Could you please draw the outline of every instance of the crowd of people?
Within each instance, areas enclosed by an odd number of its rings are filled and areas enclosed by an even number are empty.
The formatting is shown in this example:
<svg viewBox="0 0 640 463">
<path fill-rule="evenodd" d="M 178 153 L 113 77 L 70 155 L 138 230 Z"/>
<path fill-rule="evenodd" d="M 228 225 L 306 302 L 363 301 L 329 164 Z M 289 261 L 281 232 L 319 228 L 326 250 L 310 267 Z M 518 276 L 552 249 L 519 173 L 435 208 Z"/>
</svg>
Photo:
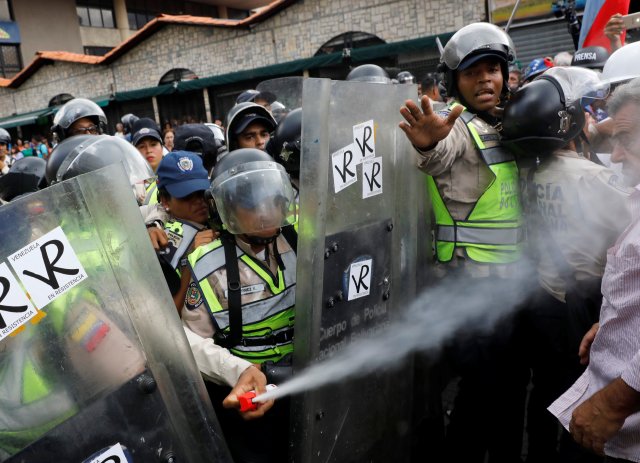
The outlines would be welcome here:
<svg viewBox="0 0 640 463">
<path fill-rule="evenodd" d="M 446 346 L 441 360 L 449 373 L 441 378 L 442 389 L 451 378 L 460 378 L 452 410 L 448 410 L 445 438 L 413 461 L 521 462 L 524 435 L 527 441 L 526 462 L 640 461 L 640 347 L 635 329 L 638 325 L 638 183 L 640 179 L 640 64 L 640 44 L 623 45 L 616 39 L 621 31 L 617 15 L 608 24 L 614 52 L 592 47 L 579 50 L 572 56 L 543 57 L 532 61 L 523 72 L 515 62 L 516 50 L 507 33 L 488 23 L 473 23 L 458 30 L 444 48 L 439 69 L 419 82 L 407 71 L 392 79 L 377 65 L 356 66 L 346 79 L 388 85 L 418 83 L 419 101 L 407 100 L 400 110 L 400 127 L 415 149 L 418 168 L 425 173 L 433 215 L 434 279 L 483 282 L 498 296 L 505 286 L 526 288 L 527 297 L 487 335 L 461 333 Z M 246 90 L 221 124 L 187 124 L 161 129 L 155 120 L 126 114 L 116 126 L 115 136 L 104 135 L 108 120 L 100 107 L 88 99 L 74 98 L 57 111 L 52 129 L 59 143 L 52 149 L 41 139 L 13 144 L 8 131 L 0 129 L 1 168 L 0 197 L 4 204 L 61 181 L 119 161 L 125 164 L 151 241 L 195 359 L 205 382 L 235 462 L 281 462 L 287 460 L 289 407 L 287 400 L 269 401 L 243 412 L 237 396 L 249 391 L 264 392 L 269 382 L 280 383 L 291 375 L 295 313 L 297 225 L 302 119 L 301 108 L 283 108 L 269 92 Z M 20 449 L 20 432 L 12 437 L 12 447 Z M 11 456 L 0 433 L 0 449 Z M 24 443 L 33 437 L 31 429 L 24 431 Z"/>
</svg>

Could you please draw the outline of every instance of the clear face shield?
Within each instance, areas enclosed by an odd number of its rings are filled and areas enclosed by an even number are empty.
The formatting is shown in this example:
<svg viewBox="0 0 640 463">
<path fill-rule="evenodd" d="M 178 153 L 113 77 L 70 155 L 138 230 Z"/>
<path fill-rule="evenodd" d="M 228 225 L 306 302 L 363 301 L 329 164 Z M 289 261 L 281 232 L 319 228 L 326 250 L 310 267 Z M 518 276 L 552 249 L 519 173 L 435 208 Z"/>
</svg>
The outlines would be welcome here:
<svg viewBox="0 0 640 463">
<path fill-rule="evenodd" d="M 283 167 L 275 162 L 264 161 L 246 163 L 228 170 L 220 175 L 212 182 L 211 191 L 218 212 L 223 223 L 231 234 L 243 234 L 260 236 L 273 235 L 282 227 L 296 222 L 297 218 L 295 203 L 295 194 L 287 174 Z"/>
<path fill-rule="evenodd" d="M 593 104 L 604 103 L 609 94 L 610 86 L 608 83 L 601 80 L 601 74 L 591 69 L 573 66 L 575 67 L 554 67 L 546 71 L 543 76 L 552 78 L 561 86 L 564 96 L 566 106 L 577 105 L 586 111 L 591 112 Z"/>
<path fill-rule="evenodd" d="M 153 180 L 154 174 L 148 163 L 132 145 L 117 137 L 103 135 L 96 138 L 91 144 L 81 145 L 73 152 L 69 154 L 61 164 L 56 176 L 57 182 L 86 173 L 97 170 L 108 165 L 120 162 L 123 164 L 136 199 L 140 203 L 144 196 L 147 188 Z"/>
<path fill-rule="evenodd" d="M 515 58 L 515 47 L 510 37 L 500 28 L 491 24 L 485 23 L 476 23 L 466 26 L 457 32 L 450 40 L 445 47 L 440 61 L 446 64 L 448 68 L 453 70 L 457 69 L 464 58 L 473 52 L 478 52 L 486 49 L 501 50 L 506 48 L 514 60 Z"/>
</svg>

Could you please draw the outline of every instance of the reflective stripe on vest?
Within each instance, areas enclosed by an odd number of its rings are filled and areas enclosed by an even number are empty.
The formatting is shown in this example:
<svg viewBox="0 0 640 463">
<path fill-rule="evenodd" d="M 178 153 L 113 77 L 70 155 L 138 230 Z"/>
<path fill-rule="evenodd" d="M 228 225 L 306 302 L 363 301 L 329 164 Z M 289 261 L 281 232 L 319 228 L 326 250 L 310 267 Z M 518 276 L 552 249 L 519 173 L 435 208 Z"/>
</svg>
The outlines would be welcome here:
<svg viewBox="0 0 640 463">
<path fill-rule="evenodd" d="M 441 262 L 447 262 L 452 259 L 456 247 L 463 247 L 469 259 L 482 263 L 509 263 L 517 261 L 521 257 L 523 235 L 521 206 L 519 196 L 519 178 L 517 166 L 513 156 L 499 146 L 487 148 L 473 123 L 487 124 L 471 113 L 465 110 L 460 116 L 466 125 L 479 153 L 495 177 L 484 192 L 478 199 L 466 220 L 454 220 L 446 206 L 432 176 L 427 176 L 427 186 L 432 202 L 436 223 L 436 230 L 435 234 L 437 259 Z"/>
<path fill-rule="evenodd" d="M 143 205 L 153 205 L 158 204 L 159 200 L 158 199 L 158 193 L 157 182 L 155 181 L 149 185 L 146 190 Z"/>
<path fill-rule="evenodd" d="M 267 285 L 272 295 L 246 304 L 242 304 L 243 338 L 240 344 L 229 349 L 232 353 L 253 362 L 276 361 L 293 351 L 293 326 L 294 320 L 296 261 L 295 253 L 291 250 L 281 253 L 284 270 L 279 268 L 275 279 L 236 245 L 236 251 L 239 261 L 251 269 Z M 209 275 L 226 266 L 224 249 L 220 240 L 216 240 L 208 245 L 199 247 L 189 257 L 193 278 L 197 283 L 216 330 L 229 331 L 229 310 L 222 307 L 208 279 Z"/>
<path fill-rule="evenodd" d="M 165 224 L 165 229 L 181 236 L 180 244 L 176 249 L 174 254 L 171 260 L 170 265 L 180 273 L 178 268 L 181 259 L 189 248 L 199 230 L 189 224 L 178 221 L 180 220 L 176 220 Z"/>
</svg>

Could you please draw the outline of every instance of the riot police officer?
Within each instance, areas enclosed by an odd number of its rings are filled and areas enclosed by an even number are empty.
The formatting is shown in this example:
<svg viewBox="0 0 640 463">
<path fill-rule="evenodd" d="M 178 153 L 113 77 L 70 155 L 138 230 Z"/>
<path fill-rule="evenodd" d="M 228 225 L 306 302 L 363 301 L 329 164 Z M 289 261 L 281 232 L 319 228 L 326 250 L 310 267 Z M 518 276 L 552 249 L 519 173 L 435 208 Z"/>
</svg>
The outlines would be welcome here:
<svg viewBox="0 0 640 463">
<path fill-rule="evenodd" d="M 600 290 L 607 250 L 631 220 L 625 203 L 630 192 L 613 172 L 585 157 L 582 131 L 585 124 L 584 104 L 606 95 L 596 72 L 578 67 L 557 67 L 550 70 L 515 94 L 505 108 L 503 123 L 503 143 L 520 157 L 538 158 L 539 166 L 532 170 L 527 179 L 531 254 L 537 257 L 537 273 L 540 286 L 525 314 L 526 321 L 523 325 L 530 349 L 527 355 L 531 364 L 534 385 L 529 398 L 527 418 L 528 442 L 528 462 L 569 461 L 570 457 L 565 452 L 576 452 L 567 445 L 572 440 L 565 435 L 561 458 L 556 454 L 558 423 L 545 409 L 578 378 L 580 371 L 577 354 L 581 339 L 598 319 L 602 296 Z"/>
<path fill-rule="evenodd" d="M 96 135 L 104 133 L 107 125 L 107 118 L 102 109 L 93 101 L 83 98 L 74 98 L 62 106 L 55 115 L 53 122 L 52 131 L 57 137 L 59 141 L 72 136 L 89 134 Z"/>
<path fill-rule="evenodd" d="M 221 158 L 214 169 L 211 187 L 211 192 L 225 230 L 218 239 L 197 248 L 188 257 L 193 280 L 188 290 L 182 317 L 185 326 L 194 333 L 225 348 L 237 358 L 229 363 L 262 367 L 271 381 L 280 383 L 285 377 L 277 375 L 290 371 L 290 360 L 293 349 L 293 335 L 296 276 L 296 257 L 291 243 L 282 235 L 282 229 L 295 220 L 294 193 L 286 172 L 266 153 L 256 149 L 239 149 Z M 235 462 L 286 462 L 288 445 L 288 409 L 286 401 L 279 401 L 263 419 L 247 423 L 236 414 L 220 407 L 220 403 L 229 393 L 228 389 L 209 385 L 209 390 Z"/>
<path fill-rule="evenodd" d="M 419 167 L 428 174 L 427 182 L 435 215 L 435 254 L 437 276 L 453 278 L 457 275 L 485 279 L 488 290 L 497 295 L 500 285 L 515 285 L 522 253 L 522 221 L 518 182 L 518 169 L 513 156 L 501 147 L 497 127 L 500 123 L 496 107 L 507 93 L 508 66 L 515 58 L 514 46 L 509 36 L 496 26 L 485 23 L 476 23 L 461 28 L 444 47 L 440 69 L 444 74 L 448 94 L 456 99 L 445 111 L 435 114 L 427 97 L 421 98 L 421 108 L 409 99 L 400 111 L 405 120 L 399 125 L 419 152 Z M 527 370 L 518 360 L 513 335 L 513 321 L 507 318 L 489 337 L 469 335 L 455 340 L 448 353 L 449 363 L 461 378 L 447 434 L 447 451 L 453 461 L 482 462 L 487 451 L 490 461 L 516 461 L 520 454 L 522 434 L 523 408 Z M 482 229 L 473 225 L 483 222 Z"/>
<path fill-rule="evenodd" d="M 227 115 L 226 124 L 226 137 L 228 150 L 231 151 L 241 148 L 256 148 L 264 151 L 271 134 L 275 129 L 277 124 L 271 113 L 262 106 L 251 102 L 242 102 L 234 106 Z"/>
</svg>

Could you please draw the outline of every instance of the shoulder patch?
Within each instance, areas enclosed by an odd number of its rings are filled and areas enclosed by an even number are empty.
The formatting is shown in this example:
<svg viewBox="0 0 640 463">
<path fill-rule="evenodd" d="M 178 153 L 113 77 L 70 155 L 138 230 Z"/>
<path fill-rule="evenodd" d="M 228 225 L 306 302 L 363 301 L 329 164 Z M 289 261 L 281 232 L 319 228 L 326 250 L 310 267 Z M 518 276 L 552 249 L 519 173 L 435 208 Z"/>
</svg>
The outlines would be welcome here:
<svg viewBox="0 0 640 463">
<path fill-rule="evenodd" d="M 202 304 L 203 300 L 202 301 L 202 296 L 198 288 L 196 283 L 192 281 L 189 285 L 186 293 L 185 300 L 185 305 L 188 310 L 194 310 L 198 308 Z"/>
</svg>

